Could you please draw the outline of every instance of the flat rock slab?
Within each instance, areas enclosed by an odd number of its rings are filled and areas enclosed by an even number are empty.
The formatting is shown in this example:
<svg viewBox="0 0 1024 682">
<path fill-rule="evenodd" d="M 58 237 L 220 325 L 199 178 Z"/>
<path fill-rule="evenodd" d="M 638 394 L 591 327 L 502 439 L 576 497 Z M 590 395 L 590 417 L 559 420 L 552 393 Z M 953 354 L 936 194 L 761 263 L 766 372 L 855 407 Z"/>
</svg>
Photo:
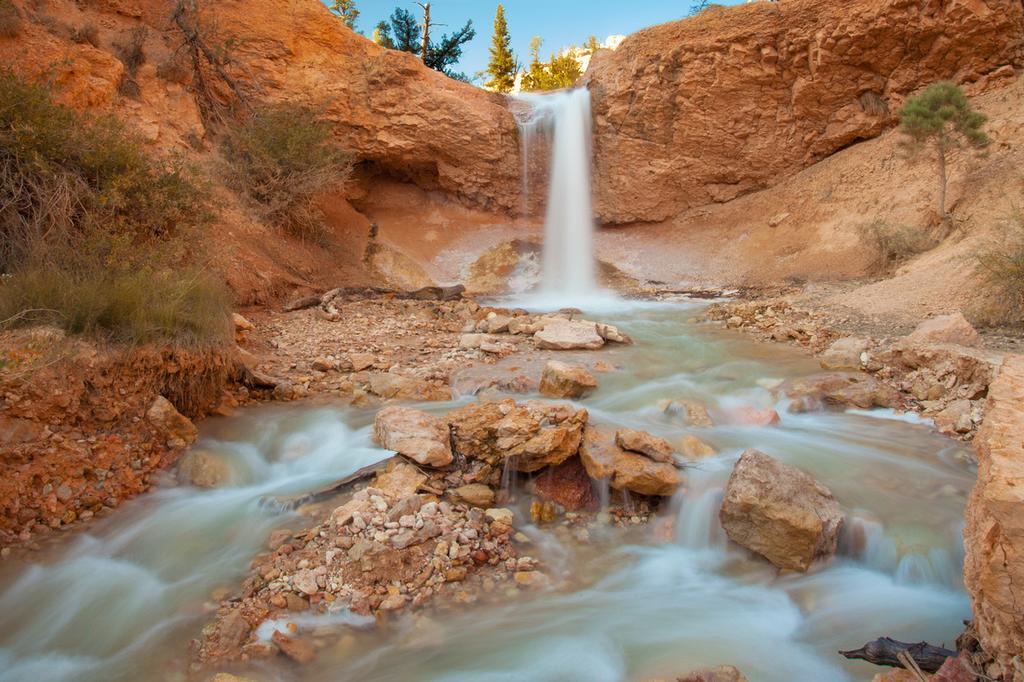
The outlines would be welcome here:
<svg viewBox="0 0 1024 682">
<path fill-rule="evenodd" d="M 596 350 L 602 348 L 605 344 L 605 340 L 598 332 L 597 325 L 592 322 L 566 320 L 555 318 L 545 324 L 544 328 L 533 335 L 538 349 L 547 350 Z"/>
</svg>

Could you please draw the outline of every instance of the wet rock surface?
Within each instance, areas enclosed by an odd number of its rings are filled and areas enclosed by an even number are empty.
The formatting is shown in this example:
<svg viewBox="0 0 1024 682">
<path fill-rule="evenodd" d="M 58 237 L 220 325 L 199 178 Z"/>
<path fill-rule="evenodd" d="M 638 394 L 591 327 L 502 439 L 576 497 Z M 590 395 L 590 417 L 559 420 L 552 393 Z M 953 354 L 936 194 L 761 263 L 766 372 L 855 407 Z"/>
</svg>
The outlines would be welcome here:
<svg viewBox="0 0 1024 682">
<path fill-rule="evenodd" d="M 818 355 L 824 368 L 842 370 L 786 382 L 780 390 L 790 399 L 789 410 L 796 412 L 806 412 L 826 407 L 887 408 L 919 412 L 935 421 L 936 427 L 946 435 L 965 440 L 973 438 L 984 416 L 984 398 L 1003 361 L 1004 353 L 979 347 L 980 336 L 960 313 L 925 320 L 912 333 L 876 338 L 842 336 L 840 321 L 831 314 L 794 306 L 784 299 L 772 298 L 766 300 L 738 301 L 710 306 L 704 317 L 753 334 L 763 340 L 797 344 Z M 962 346 L 949 340 L 972 344 Z"/>
<path fill-rule="evenodd" d="M 830 557 L 835 552 L 843 517 L 838 504 L 828 489 L 803 471 L 774 459 L 756 450 L 751 449 L 744 452 L 737 463 L 727 485 L 719 517 L 730 540 L 766 558 L 779 568 L 806 571 L 814 560 Z"/>
<path fill-rule="evenodd" d="M 580 451 L 580 458 L 587 472 L 593 479 L 607 481 L 611 487 L 617 490 L 626 490 L 643 495 L 666 496 L 674 494 L 684 480 L 674 465 L 655 461 L 644 455 L 628 452 L 617 445 L 615 433 L 598 427 L 587 427 Z"/>
</svg>

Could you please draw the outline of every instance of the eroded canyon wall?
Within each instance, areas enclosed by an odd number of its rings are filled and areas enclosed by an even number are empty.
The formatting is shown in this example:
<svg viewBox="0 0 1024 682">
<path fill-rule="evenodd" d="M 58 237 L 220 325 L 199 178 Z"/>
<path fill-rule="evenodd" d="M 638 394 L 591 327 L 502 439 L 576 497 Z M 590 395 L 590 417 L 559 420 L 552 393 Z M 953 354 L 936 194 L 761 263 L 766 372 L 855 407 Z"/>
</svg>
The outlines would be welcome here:
<svg viewBox="0 0 1024 682">
<path fill-rule="evenodd" d="M 856 0 L 840 3 L 815 0 L 784 0 L 708 10 L 693 18 L 650 28 L 631 35 L 616 52 L 599 53 L 586 77 L 595 102 L 596 208 L 602 223 L 661 222 L 690 207 L 726 201 L 767 186 L 858 141 L 873 138 L 895 122 L 895 115 L 908 93 L 943 78 L 972 83 L 1004 67 L 1021 63 L 1024 10 L 1019 0 Z"/>
<path fill-rule="evenodd" d="M 1024 356 L 1011 356 L 1006 361 L 998 378 L 990 387 L 984 423 L 976 439 L 978 462 L 978 480 L 968 504 L 965 533 L 965 584 L 972 598 L 977 633 L 985 653 L 994 659 L 986 671 L 990 677 L 1018 682 L 1024 679 L 1021 658 L 1024 654 Z"/>
</svg>

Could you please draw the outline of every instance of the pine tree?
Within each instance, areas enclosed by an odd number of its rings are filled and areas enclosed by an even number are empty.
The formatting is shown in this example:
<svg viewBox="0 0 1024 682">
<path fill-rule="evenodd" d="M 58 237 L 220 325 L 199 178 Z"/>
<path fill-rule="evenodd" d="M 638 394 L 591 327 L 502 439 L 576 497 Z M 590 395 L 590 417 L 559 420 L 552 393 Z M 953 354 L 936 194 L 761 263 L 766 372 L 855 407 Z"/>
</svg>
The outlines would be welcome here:
<svg viewBox="0 0 1024 682">
<path fill-rule="evenodd" d="M 527 72 L 522 81 L 522 90 L 531 91 L 546 90 L 548 75 L 544 65 L 541 63 L 539 53 L 543 42 L 541 36 L 535 36 L 531 39 L 530 48 L 531 61 Z"/>
<path fill-rule="evenodd" d="M 990 139 L 980 128 L 988 119 L 982 114 L 974 110 L 961 89 L 953 82 L 940 82 L 930 86 L 920 95 L 910 99 L 900 113 L 902 132 L 909 137 L 911 150 L 918 151 L 929 145 L 935 148 L 939 183 L 938 202 L 938 213 L 941 220 L 947 223 L 949 217 L 946 211 L 947 157 L 951 151 L 965 142 L 971 146 L 979 148 L 989 145 Z"/>
<path fill-rule="evenodd" d="M 514 55 L 510 47 L 511 41 L 503 6 L 498 3 L 494 25 L 494 32 L 492 46 L 489 51 L 491 56 L 487 71 L 491 77 L 486 83 L 487 87 L 501 93 L 508 93 L 514 86 L 517 67 Z"/>
<path fill-rule="evenodd" d="M 346 25 L 355 30 L 355 23 L 360 13 L 355 4 L 355 0 L 333 0 L 329 8 L 331 12 L 339 16 Z"/>
</svg>

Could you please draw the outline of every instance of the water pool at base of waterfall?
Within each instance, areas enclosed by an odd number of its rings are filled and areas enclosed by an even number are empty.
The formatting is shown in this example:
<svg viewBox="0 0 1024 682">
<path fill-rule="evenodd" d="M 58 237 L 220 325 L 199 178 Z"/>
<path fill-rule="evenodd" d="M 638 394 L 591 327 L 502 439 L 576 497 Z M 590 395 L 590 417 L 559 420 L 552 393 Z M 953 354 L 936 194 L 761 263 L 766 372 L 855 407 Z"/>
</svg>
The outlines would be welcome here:
<svg viewBox="0 0 1024 682">
<path fill-rule="evenodd" d="M 961 445 L 938 435 L 925 423 L 895 420 L 888 413 L 788 413 L 774 389 L 781 380 L 819 372 L 815 362 L 791 349 L 755 343 L 715 325 L 688 322 L 700 310 L 695 304 L 627 305 L 595 316 L 631 334 L 636 345 L 562 356 L 571 360 L 604 360 L 618 369 L 599 376 L 600 388 L 580 402 L 595 423 L 643 429 L 676 443 L 689 432 L 714 445 L 719 454 L 686 471 L 688 484 L 659 512 L 675 526 L 667 542 L 647 527 L 588 543 L 563 543 L 545 528 L 530 528 L 527 514 L 516 525 L 543 539 L 535 551 L 559 575 L 555 589 L 467 605 L 455 615 L 414 612 L 393 618 L 386 628 L 355 631 L 348 646 L 325 649 L 306 667 L 283 663 L 240 671 L 256 680 L 631 680 L 669 678 L 710 665 L 735 665 L 751 680 L 867 680 L 880 668 L 842 660 L 836 653 L 885 634 L 906 641 L 952 644 L 971 608 L 960 583 L 962 512 L 974 477 Z M 201 446 L 222 453 L 231 461 L 232 485 L 215 491 L 166 486 L 129 503 L 29 566 L 6 566 L 0 593 L 0 680 L 186 680 L 189 642 L 211 618 L 214 590 L 235 590 L 272 529 L 297 522 L 295 517 L 260 502 L 265 496 L 312 490 L 389 455 L 370 443 L 373 410 L 297 404 L 258 407 L 203 423 Z M 739 452 L 751 446 L 807 471 L 831 489 L 849 519 L 839 555 L 804 574 L 782 573 L 727 541 L 716 519 L 723 488 Z M 717 426 L 693 429 L 658 408 L 664 399 L 696 400 L 707 406 Z M 727 416 L 740 405 L 780 409 L 781 424 L 769 428 L 733 424 Z M 449 403 L 423 406 L 438 415 L 454 406 Z"/>
</svg>

